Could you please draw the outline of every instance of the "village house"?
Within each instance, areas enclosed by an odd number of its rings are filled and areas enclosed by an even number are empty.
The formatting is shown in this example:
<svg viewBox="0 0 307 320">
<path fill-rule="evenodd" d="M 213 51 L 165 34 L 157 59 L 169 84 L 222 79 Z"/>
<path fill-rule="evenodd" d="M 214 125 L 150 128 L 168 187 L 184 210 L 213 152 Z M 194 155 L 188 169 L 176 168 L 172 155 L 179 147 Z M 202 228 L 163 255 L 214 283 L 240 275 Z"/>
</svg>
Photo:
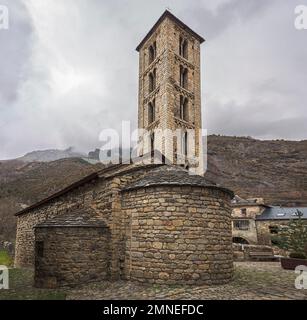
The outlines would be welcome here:
<svg viewBox="0 0 307 320">
<path fill-rule="evenodd" d="M 265 203 L 263 198 L 252 198 L 244 199 L 236 195 L 232 201 L 232 234 L 234 243 L 257 245 L 270 245 L 274 244 L 274 236 L 278 234 L 283 226 L 287 224 L 292 219 L 297 219 L 297 213 L 298 211 L 302 213 L 301 219 L 307 220 L 307 207 L 290 207 L 272 206 Z"/>
</svg>

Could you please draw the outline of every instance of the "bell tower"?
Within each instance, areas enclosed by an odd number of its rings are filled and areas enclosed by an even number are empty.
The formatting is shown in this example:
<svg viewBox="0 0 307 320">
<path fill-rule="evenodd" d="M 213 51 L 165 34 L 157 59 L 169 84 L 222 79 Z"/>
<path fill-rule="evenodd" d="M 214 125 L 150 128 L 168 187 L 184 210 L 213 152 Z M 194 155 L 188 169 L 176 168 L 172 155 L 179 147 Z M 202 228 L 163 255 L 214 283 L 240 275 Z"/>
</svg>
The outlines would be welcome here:
<svg viewBox="0 0 307 320">
<path fill-rule="evenodd" d="M 166 10 L 135 50 L 139 51 L 139 94 L 138 115 L 139 141 L 139 153 L 144 154 L 158 150 L 173 163 L 194 169 L 195 173 L 203 174 L 203 161 L 201 131 L 201 88 L 200 65 L 200 46 L 205 40 L 167 10 Z"/>
</svg>

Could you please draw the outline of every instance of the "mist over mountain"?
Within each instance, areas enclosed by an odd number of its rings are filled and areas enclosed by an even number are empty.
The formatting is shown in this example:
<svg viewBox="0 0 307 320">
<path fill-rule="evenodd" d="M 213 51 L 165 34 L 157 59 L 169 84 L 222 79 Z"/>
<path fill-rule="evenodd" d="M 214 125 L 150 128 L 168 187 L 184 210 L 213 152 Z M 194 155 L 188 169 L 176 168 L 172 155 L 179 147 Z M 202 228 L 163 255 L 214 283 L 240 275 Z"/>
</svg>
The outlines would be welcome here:
<svg viewBox="0 0 307 320">
<path fill-rule="evenodd" d="M 86 157 L 86 155 L 80 152 L 75 151 L 73 147 L 68 148 L 64 150 L 54 149 L 41 150 L 35 151 L 30 152 L 19 158 L 17 159 L 24 162 L 49 162 L 67 158 L 79 158 Z"/>
</svg>

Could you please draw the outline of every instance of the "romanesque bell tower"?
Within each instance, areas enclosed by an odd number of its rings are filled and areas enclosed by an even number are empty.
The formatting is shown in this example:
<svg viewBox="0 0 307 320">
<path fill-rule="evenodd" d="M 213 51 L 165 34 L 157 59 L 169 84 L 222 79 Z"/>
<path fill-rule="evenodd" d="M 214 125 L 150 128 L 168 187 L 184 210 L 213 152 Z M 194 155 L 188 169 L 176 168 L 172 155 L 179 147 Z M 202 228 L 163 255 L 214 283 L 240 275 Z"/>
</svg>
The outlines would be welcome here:
<svg viewBox="0 0 307 320">
<path fill-rule="evenodd" d="M 173 163 L 182 165 L 190 168 L 194 167 L 195 173 L 203 174 L 203 164 L 202 145 L 200 137 L 201 121 L 201 89 L 200 66 L 200 46 L 205 40 L 168 11 L 166 10 L 135 50 L 139 51 L 139 95 L 138 118 L 138 128 L 146 130 L 140 130 L 140 152 L 145 154 L 154 150 L 158 150 Z"/>
</svg>

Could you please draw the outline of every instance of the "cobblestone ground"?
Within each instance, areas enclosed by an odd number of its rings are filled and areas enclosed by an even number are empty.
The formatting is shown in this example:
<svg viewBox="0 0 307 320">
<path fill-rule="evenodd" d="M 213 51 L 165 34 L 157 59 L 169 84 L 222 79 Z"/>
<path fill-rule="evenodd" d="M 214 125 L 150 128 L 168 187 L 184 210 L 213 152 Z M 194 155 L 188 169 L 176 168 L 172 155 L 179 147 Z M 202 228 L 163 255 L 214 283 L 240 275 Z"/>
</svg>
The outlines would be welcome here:
<svg viewBox="0 0 307 320">
<path fill-rule="evenodd" d="M 226 285 L 209 287 L 207 286 L 177 286 L 155 285 L 145 285 L 122 281 L 114 282 L 104 282 L 83 287 L 77 290 L 72 290 L 68 292 L 67 299 L 194 299 L 235 300 L 243 300 L 247 299 L 252 300 L 259 299 L 264 300 L 287 300 L 292 299 L 303 300 L 307 300 L 307 289 L 298 290 L 294 286 L 294 281 L 297 275 L 292 271 L 287 271 L 282 269 L 279 262 L 235 262 L 235 275 L 233 281 Z"/>
</svg>

